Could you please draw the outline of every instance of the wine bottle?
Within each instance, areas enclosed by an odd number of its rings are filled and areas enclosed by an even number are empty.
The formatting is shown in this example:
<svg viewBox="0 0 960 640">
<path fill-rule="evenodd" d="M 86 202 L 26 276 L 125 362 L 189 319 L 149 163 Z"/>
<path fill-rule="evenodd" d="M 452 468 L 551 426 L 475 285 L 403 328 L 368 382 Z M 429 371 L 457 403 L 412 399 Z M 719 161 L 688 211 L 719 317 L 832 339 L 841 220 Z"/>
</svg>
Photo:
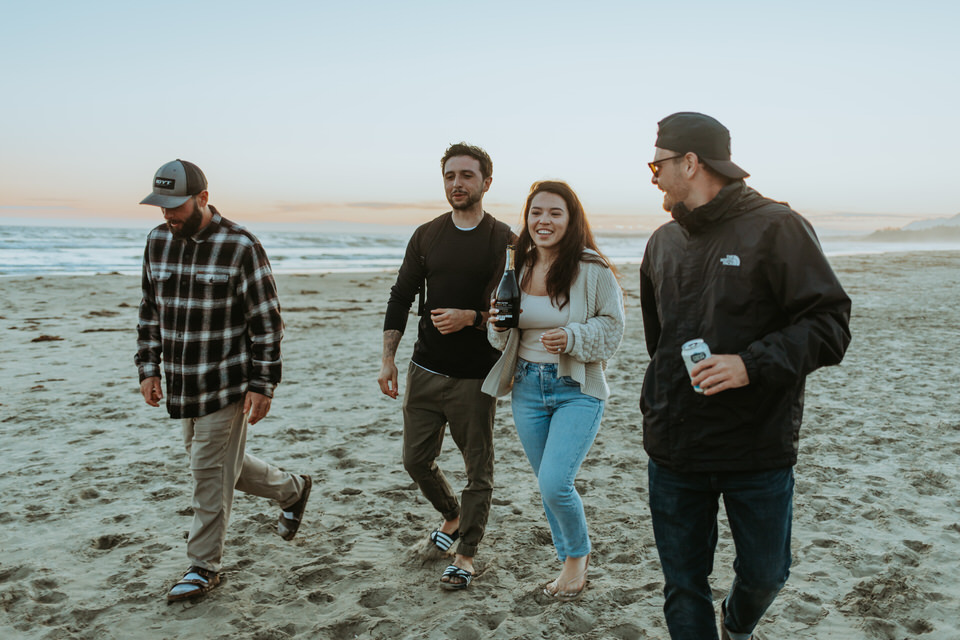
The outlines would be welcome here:
<svg viewBox="0 0 960 640">
<path fill-rule="evenodd" d="M 521 295 L 515 271 L 515 249 L 514 245 L 507 245 L 506 250 L 506 259 L 504 272 L 495 294 L 495 304 L 498 319 L 495 326 L 502 328 L 514 328 L 518 326 L 520 313 Z"/>
</svg>

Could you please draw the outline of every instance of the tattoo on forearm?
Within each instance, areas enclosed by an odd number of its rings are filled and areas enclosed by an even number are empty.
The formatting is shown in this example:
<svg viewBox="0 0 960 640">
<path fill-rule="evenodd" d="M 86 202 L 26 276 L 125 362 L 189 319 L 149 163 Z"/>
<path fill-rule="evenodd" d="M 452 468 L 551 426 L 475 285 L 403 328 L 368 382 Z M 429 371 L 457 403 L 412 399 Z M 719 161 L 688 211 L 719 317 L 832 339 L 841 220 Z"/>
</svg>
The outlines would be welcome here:
<svg viewBox="0 0 960 640">
<path fill-rule="evenodd" d="M 383 358 L 394 358 L 402 336 L 401 332 L 397 330 L 386 330 L 383 334 Z"/>
</svg>

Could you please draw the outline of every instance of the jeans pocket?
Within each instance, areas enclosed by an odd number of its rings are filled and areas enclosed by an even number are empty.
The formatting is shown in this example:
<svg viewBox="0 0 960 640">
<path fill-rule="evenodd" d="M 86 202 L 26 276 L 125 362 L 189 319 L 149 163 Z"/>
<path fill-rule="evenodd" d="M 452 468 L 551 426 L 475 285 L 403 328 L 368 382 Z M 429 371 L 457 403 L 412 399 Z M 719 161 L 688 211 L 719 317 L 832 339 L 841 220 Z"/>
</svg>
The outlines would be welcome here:
<svg viewBox="0 0 960 640">
<path fill-rule="evenodd" d="M 526 369 L 521 365 L 517 365 L 514 372 L 514 384 L 522 381 L 526 375 Z"/>
<path fill-rule="evenodd" d="M 575 387 L 579 389 L 581 384 L 569 376 L 560 376 L 558 379 L 561 383 L 567 386 Z"/>
</svg>

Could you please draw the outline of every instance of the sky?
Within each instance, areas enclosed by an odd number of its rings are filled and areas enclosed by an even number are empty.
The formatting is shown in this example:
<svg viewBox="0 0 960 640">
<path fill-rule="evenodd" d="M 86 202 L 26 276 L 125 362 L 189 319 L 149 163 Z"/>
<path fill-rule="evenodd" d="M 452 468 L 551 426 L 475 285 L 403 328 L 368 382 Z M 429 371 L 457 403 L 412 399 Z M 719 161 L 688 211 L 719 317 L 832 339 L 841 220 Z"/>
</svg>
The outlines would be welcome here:
<svg viewBox="0 0 960 640">
<path fill-rule="evenodd" d="M 678 110 L 710 113 L 731 129 L 733 160 L 752 174 L 747 184 L 803 213 L 821 230 L 869 230 L 960 213 L 956 182 L 959 142 L 960 3 L 949 1 L 665 2 L 628 1 L 474 2 L 137 2 L 42 0 L 0 2 L 0 218 L 160 221 L 159 209 L 137 204 L 149 191 L 157 167 L 179 157 L 201 166 L 209 180 L 211 201 L 225 216 L 241 221 L 310 222 L 322 220 L 403 224 L 426 220 L 445 210 L 439 160 L 448 144 L 462 140 L 485 147 L 494 161 L 494 180 L 484 208 L 510 222 L 516 221 L 531 183 L 543 178 L 564 179 L 577 191 L 594 223 L 652 229 L 668 219 L 646 164 L 653 156 L 657 121 Z"/>
</svg>

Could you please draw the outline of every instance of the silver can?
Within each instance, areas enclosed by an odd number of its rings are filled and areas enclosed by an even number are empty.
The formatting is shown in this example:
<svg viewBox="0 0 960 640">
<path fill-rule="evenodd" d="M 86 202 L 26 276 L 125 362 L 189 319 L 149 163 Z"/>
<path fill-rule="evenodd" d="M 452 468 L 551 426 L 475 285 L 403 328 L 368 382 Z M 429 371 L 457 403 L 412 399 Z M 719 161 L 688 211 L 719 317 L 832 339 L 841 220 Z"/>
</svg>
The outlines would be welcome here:
<svg viewBox="0 0 960 640">
<path fill-rule="evenodd" d="M 711 351 L 703 339 L 694 339 L 683 344 L 681 348 L 681 356 L 692 379 L 692 372 L 696 365 L 703 360 L 711 356 Z M 694 391 L 702 394 L 703 390 L 698 386 L 694 386 Z"/>
</svg>

